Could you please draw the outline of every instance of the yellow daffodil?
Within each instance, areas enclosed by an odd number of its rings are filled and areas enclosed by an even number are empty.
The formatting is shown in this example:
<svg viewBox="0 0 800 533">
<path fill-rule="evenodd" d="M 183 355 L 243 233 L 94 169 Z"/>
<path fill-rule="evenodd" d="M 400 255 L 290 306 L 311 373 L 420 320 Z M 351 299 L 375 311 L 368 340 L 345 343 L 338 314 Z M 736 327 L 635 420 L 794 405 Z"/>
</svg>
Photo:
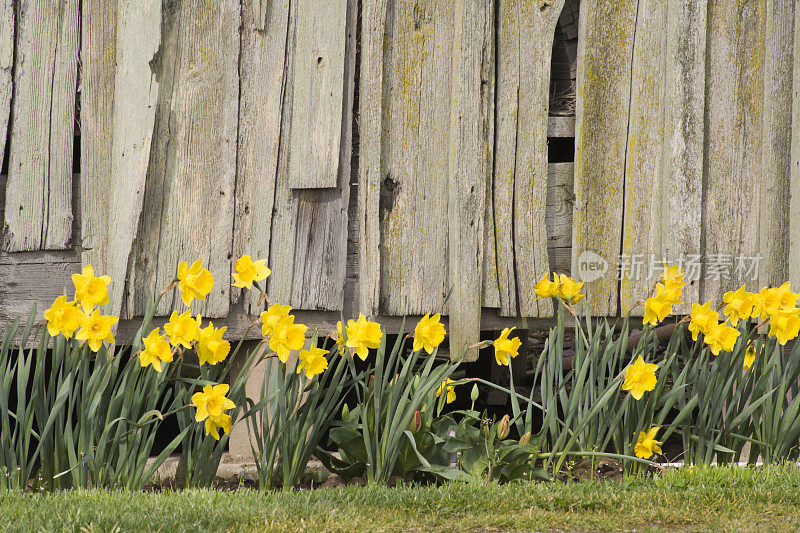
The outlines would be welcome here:
<svg viewBox="0 0 800 533">
<path fill-rule="evenodd" d="M 379 347 L 383 334 L 380 325 L 377 323 L 368 321 L 361 313 L 357 321 L 352 320 L 348 320 L 346 331 L 347 337 L 346 346 L 354 351 L 362 360 L 366 360 L 370 349 L 375 349 Z"/>
<path fill-rule="evenodd" d="M 640 432 L 634 448 L 635 455 L 640 458 L 649 459 L 654 454 L 661 454 L 662 452 L 660 446 L 662 442 L 654 440 L 659 429 L 659 427 L 653 427 L 647 432 Z"/>
<path fill-rule="evenodd" d="M 535 294 L 537 295 L 537 299 L 544 298 L 554 297 L 558 295 L 559 283 L 557 274 L 553 273 L 553 281 L 549 281 L 549 274 L 544 275 L 537 283 L 534 287 Z"/>
<path fill-rule="evenodd" d="M 328 367 L 328 362 L 325 356 L 330 351 L 317 347 L 311 347 L 310 349 L 300 351 L 298 355 L 299 365 L 298 363 L 296 372 L 299 374 L 305 369 L 306 377 L 310 379 L 317 374 L 321 374 Z"/>
<path fill-rule="evenodd" d="M 745 371 L 749 371 L 755 361 L 756 356 L 755 351 L 755 347 L 751 344 L 749 344 L 746 350 L 743 363 L 743 368 Z"/>
<path fill-rule="evenodd" d="M 584 282 L 576 282 L 571 278 L 563 274 L 561 274 L 559 278 L 559 285 L 557 291 L 558 296 L 565 302 L 571 304 L 576 304 L 584 298 L 585 294 L 581 293 L 580 292 L 584 285 Z"/>
<path fill-rule="evenodd" d="M 108 304 L 109 300 L 107 287 L 112 279 L 108 276 L 95 277 L 92 265 L 88 264 L 83 270 L 81 274 L 72 274 L 72 278 L 75 288 L 75 299 L 79 302 L 86 313 L 91 312 L 95 305 L 103 305 Z"/>
<path fill-rule="evenodd" d="M 89 348 L 94 352 L 98 352 L 104 340 L 110 343 L 115 343 L 111 330 L 112 326 L 118 322 L 118 317 L 107 315 L 101 315 L 99 310 L 95 310 L 91 315 L 83 315 L 81 318 L 81 328 L 77 333 L 75 339 L 82 340 L 88 341 Z"/>
<path fill-rule="evenodd" d="M 169 341 L 171 345 L 175 347 L 182 346 L 185 348 L 191 348 L 191 343 L 197 339 L 201 328 L 202 318 L 198 315 L 195 319 L 191 315 L 191 311 L 187 310 L 179 315 L 177 311 L 173 311 L 168 322 L 164 325 L 164 329 L 169 336 Z"/>
<path fill-rule="evenodd" d="M 208 270 L 202 267 L 202 260 L 198 259 L 190 266 L 185 262 L 181 262 L 178 266 L 178 285 L 184 305 L 190 306 L 194 299 L 203 300 L 212 290 L 214 281 L 213 276 Z"/>
<path fill-rule="evenodd" d="M 71 338 L 75 331 L 80 325 L 83 314 L 77 306 L 77 302 L 68 302 L 66 296 L 62 295 L 56 299 L 50 308 L 44 312 L 44 317 L 47 321 L 47 328 L 50 335 L 54 337 L 61 333 L 67 338 Z"/>
<path fill-rule="evenodd" d="M 262 335 L 266 337 L 272 335 L 275 326 L 279 319 L 289 315 L 292 308 L 288 305 L 284 305 L 272 304 L 268 309 L 260 314 L 260 320 L 262 324 Z"/>
<path fill-rule="evenodd" d="M 197 353 L 200 365 L 205 364 L 215 365 L 225 360 L 229 353 L 231 347 L 229 341 L 222 339 L 227 327 L 223 327 L 218 329 L 214 328 L 213 322 L 210 322 L 208 326 L 199 330 L 198 334 Z"/>
<path fill-rule="evenodd" d="M 282 363 L 286 363 L 291 350 L 301 350 L 305 342 L 305 334 L 307 330 L 307 326 L 300 324 L 294 324 L 294 315 L 284 315 L 276 322 L 269 340 L 269 348 L 274 351 Z"/>
<path fill-rule="evenodd" d="M 206 435 L 211 435 L 216 440 L 220 440 L 218 429 L 223 429 L 225 434 L 229 434 L 231 430 L 231 426 L 232 420 L 230 415 L 224 413 L 220 415 L 206 418 L 204 423 L 205 427 Z"/>
<path fill-rule="evenodd" d="M 657 380 L 655 372 L 658 368 L 656 364 L 646 363 L 640 354 L 635 362 L 626 368 L 622 390 L 627 390 L 635 400 L 640 400 L 646 391 L 652 391 L 655 387 Z"/>
<path fill-rule="evenodd" d="M 345 342 L 343 332 L 343 326 L 341 321 L 337 321 L 337 335 L 336 340 L 340 353 L 344 347 Z"/>
<path fill-rule="evenodd" d="M 711 301 L 704 304 L 693 303 L 690 314 L 691 319 L 688 328 L 692 335 L 692 340 L 697 340 L 699 333 L 708 334 L 711 328 L 717 325 L 719 321 L 719 315 L 717 311 L 711 308 Z"/>
<path fill-rule="evenodd" d="M 753 311 L 758 302 L 758 295 L 748 292 L 744 285 L 737 290 L 726 292 L 723 296 L 723 301 L 726 305 L 724 309 L 724 313 L 728 318 L 732 325 L 736 326 L 740 320 L 745 320 L 753 316 Z"/>
<path fill-rule="evenodd" d="M 515 358 L 518 354 L 518 350 L 522 343 L 518 337 L 509 338 L 509 334 L 516 328 L 504 328 L 502 331 L 500 336 L 493 342 L 495 354 L 496 363 L 501 366 L 510 364 L 510 358 Z"/>
<path fill-rule="evenodd" d="M 675 302 L 673 293 L 667 289 L 663 284 L 659 283 L 656 286 L 656 295 L 649 298 L 645 301 L 644 308 L 643 324 L 650 324 L 654 326 L 664 320 L 672 311 L 672 307 Z"/>
<path fill-rule="evenodd" d="M 445 403 L 450 404 L 456 400 L 456 396 L 455 387 L 449 384 L 455 381 L 447 377 L 442 383 L 437 390 L 436 396 L 439 397 L 442 393 L 446 391 L 446 396 Z"/>
<path fill-rule="evenodd" d="M 684 276 L 684 271 L 678 266 L 665 266 L 660 279 L 661 281 L 668 291 L 677 291 L 676 301 L 680 296 L 681 290 L 685 287 Z"/>
<path fill-rule="evenodd" d="M 266 260 L 262 259 L 253 261 L 249 255 L 242 255 L 236 262 L 234 267 L 236 271 L 231 275 L 234 279 L 233 287 L 252 289 L 253 283 L 266 279 L 271 273 L 270 269 L 265 265 Z"/>
<path fill-rule="evenodd" d="M 202 392 L 198 392 L 192 395 L 192 403 L 196 408 L 196 413 L 195 420 L 200 423 L 210 417 L 217 417 L 221 415 L 226 411 L 236 407 L 233 401 L 226 397 L 229 390 L 229 384 L 218 384 L 216 385 L 205 385 Z"/>
<path fill-rule="evenodd" d="M 415 329 L 413 347 L 414 352 L 423 349 L 429 354 L 432 354 L 434 348 L 438 347 L 444 339 L 446 334 L 445 328 L 440 321 L 441 317 L 438 313 L 431 317 L 427 314 L 420 320 Z"/>
<path fill-rule="evenodd" d="M 789 341 L 797 337 L 800 332 L 800 309 L 796 308 L 788 308 L 776 312 L 771 315 L 769 320 L 770 326 L 769 335 L 776 337 L 779 344 L 784 345 Z"/>
<path fill-rule="evenodd" d="M 758 295 L 758 299 L 754 307 L 753 316 L 759 315 L 762 321 L 782 310 L 794 308 L 797 304 L 798 295 L 790 290 L 790 282 L 787 282 L 778 287 L 766 288 L 762 288 Z"/>
<path fill-rule="evenodd" d="M 711 352 L 716 356 L 722 350 L 730 352 L 732 351 L 740 332 L 735 328 L 722 324 L 716 324 L 711 326 L 708 332 L 704 334 L 704 342 L 708 345 Z"/>
<path fill-rule="evenodd" d="M 166 340 L 166 335 L 159 335 L 159 329 L 157 328 L 149 333 L 147 337 L 143 338 L 144 349 L 139 354 L 140 364 L 143 368 L 151 364 L 158 373 L 162 371 L 162 362 L 171 362 L 173 358 L 171 346 Z"/>
</svg>

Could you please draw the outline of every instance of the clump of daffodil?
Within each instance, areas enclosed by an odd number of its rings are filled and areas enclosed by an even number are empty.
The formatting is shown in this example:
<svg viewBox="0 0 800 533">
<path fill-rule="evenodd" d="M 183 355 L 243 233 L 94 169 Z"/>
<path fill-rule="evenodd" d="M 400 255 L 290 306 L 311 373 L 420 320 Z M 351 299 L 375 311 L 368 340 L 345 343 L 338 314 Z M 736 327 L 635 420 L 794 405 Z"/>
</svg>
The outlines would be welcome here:
<svg viewBox="0 0 800 533">
<path fill-rule="evenodd" d="M 328 366 L 328 362 L 325 356 L 330 351 L 317 347 L 311 347 L 311 349 L 299 351 L 298 358 L 299 363 L 296 370 L 298 374 L 305 370 L 306 377 L 310 379 L 314 376 L 323 373 Z"/>
<path fill-rule="evenodd" d="M 784 345 L 789 341 L 797 337 L 800 332 L 800 309 L 796 308 L 787 308 L 776 312 L 771 315 L 769 319 L 770 326 L 769 335 L 776 337 L 779 344 Z"/>
<path fill-rule="evenodd" d="M 418 351 L 424 349 L 428 354 L 432 354 L 433 350 L 441 344 L 446 336 L 444 325 L 440 323 L 441 315 L 437 313 L 431 318 L 428 313 L 420 320 L 415 329 L 414 335 L 413 350 Z"/>
<path fill-rule="evenodd" d="M 60 333 L 69 339 L 80 326 L 81 320 L 83 314 L 77 305 L 77 302 L 68 302 L 66 296 L 61 295 L 57 298 L 49 309 L 45 311 L 44 317 L 47 321 L 47 328 L 50 335 L 54 337 Z"/>
<path fill-rule="evenodd" d="M 192 403 L 196 408 L 196 413 L 195 420 L 198 422 L 205 422 L 205 426 L 206 434 L 211 434 L 215 439 L 219 440 L 219 435 L 215 428 L 222 427 L 226 434 L 230 432 L 231 419 L 225 412 L 236 407 L 233 401 L 226 397 L 229 390 L 229 385 L 225 384 L 219 384 L 217 385 L 208 385 L 204 386 L 203 391 L 195 393 L 192 397 Z"/>
<path fill-rule="evenodd" d="M 270 269 L 266 266 L 266 260 L 262 259 L 253 261 L 249 255 L 242 255 L 236 262 L 234 266 L 235 271 L 232 275 L 234 282 L 232 286 L 240 288 L 252 289 L 254 282 L 258 282 L 267 278 L 271 273 Z"/>
<path fill-rule="evenodd" d="M 648 432 L 640 432 L 634 448 L 635 455 L 640 458 L 648 459 L 654 455 L 652 454 L 661 454 L 662 452 L 660 446 L 662 442 L 654 440 L 659 429 L 659 427 L 652 427 Z"/>
<path fill-rule="evenodd" d="M 580 292 L 584 286 L 584 282 L 575 282 L 571 277 L 561 274 L 559 278 L 559 284 L 557 290 L 558 297 L 566 303 L 571 304 L 575 304 L 579 302 L 584 298 L 585 294 Z"/>
<path fill-rule="evenodd" d="M 262 335 L 266 337 L 272 335 L 274 327 L 281 318 L 289 315 L 291 311 L 291 306 L 287 305 L 272 304 L 268 309 L 260 314 L 260 321 L 262 325 Z"/>
<path fill-rule="evenodd" d="M 711 352 L 716 356 L 722 350 L 730 352 L 733 348 L 740 333 L 737 329 L 722 323 L 718 323 L 710 326 L 704 336 L 704 342 L 708 345 Z"/>
<path fill-rule="evenodd" d="M 211 272 L 202 267 L 202 260 L 198 259 L 190 266 L 184 261 L 178 265 L 178 287 L 183 302 L 188 308 L 194 299 L 203 300 L 212 290 L 214 281 Z"/>
<path fill-rule="evenodd" d="M 109 303 L 109 297 L 107 287 L 111 281 L 110 276 L 104 276 L 96 277 L 94 273 L 92 265 L 88 264 L 83 269 L 81 274 L 72 274 L 71 278 L 75 287 L 75 299 L 79 301 L 84 311 L 88 313 L 92 311 L 95 305 L 104 305 Z"/>
<path fill-rule="evenodd" d="M 199 330 L 197 341 L 197 354 L 201 365 L 207 363 L 211 365 L 215 365 L 225 360 L 229 353 L 231 347 L 229 341 L 222 339 L 227 327 L 216 329 L 211 321 L 208 326 Z"/>
<path fill-rule="evenodd" d="M 522 343 L 518 337 L 509 338 L 509 334 L 516 328 L 504 328 L 498 338 L 493 341 L 496 363 L 502 366 L 508 366 L 510 363 L 510 358 L 515 358 L 518 354 L 518 350 Z"/>
<path fill-rule="evenodd" d="M 740 320 L 745 320 L 754 316 L 754 308 L 758 305 L 759 297 L 758 295 L 747 291 L 744 285 L 737 290 L 726 292 L 723 296 L 723 301 L 726 305 L 724 309 L 724 313 L 732 325 L 736 326 Z"/>
<path fill-rule="evenodd" d="M 98 352 L 104 340 L 110 343 L 115 343 L 111 329 L 119 320 L 117 316 L 101 315 L 99 310 L 95 310 L 89 315 L 83 315 L 81 318 L 81 329 L 79 329 L 75 337 L 78 340 L 82 340 L 87 341 L 89 348 L 94 352 Z"/>
<path fill-rule="evenodd" d="M 544 298 L 554 297 L 558 295 L 559 283 L 557 274 L 553 272 L 553 281 L 549 281 L 549 275 L 545 274 L 536 284 L 534 287 L 535 294 L 537 295 L 537 299 Z"/>
<path fill-rule="evenodd" d="M 745 371 L 749 371 L 755 361 L 756 357 L 755 347 L 750 343 L 747 348 L 745 354 L 743 362 L 743 368 Z"/>
<path fill-rule="evenodd" d="M 291 350 L 301 350 L 305 342 L 305 334 L 308 328 L 304 325 L 300 324 L 294 324 L 294 315 L 284 315 L 278 320 L 273 328 L 272 333 L 269 339 L 269 346 L 272 351 L 275 352 L 281 362 L 286 364 Z"/>
<path fill-rule="evenodd" d="M 170 345 L 166 340 L 166 335 L 159 335 L 159 327 L 149 332 L 148 336 L 143 338 L 144 350 L 139 352 L 140 365 L 143 367 L 150 365 L 158 372 L 162 371 L 162 362 L 170 362 L 173 360 L 172 349 Z"/>
<path fill-rule="evenodd" d="M 437 390 L 436 395 L 438 397 L 440 397 L 442 393 L 446 391 L 446 396 L 445 400 L 446 404 L 450 404 L 456 400 L 456 396 L 455 387 L 450 383 L 454 383 L 454 379 L 446 378 L 442 383 Z"/>
<path fill-rule="evenodd" d="M 168 322 L 164 326 L 164 330 L 169 336 L 169 341 L 172 346 L 176 347 L 181 346 L 185 348 L 190 348 L 193 341 L 197 340 L 201 327 L 202 319 L 199 315 L 195 318 L 191 317 L 191 312 L 188 310 L 180 314 L 175 311 L 173 311 Z"/>
<path fill-rule="evenodd" d="M 357 321 L 350 319 L 347 324 L 346 331 L 347 337 L 346 346 L 354 351 L 362 360 L 366 360 L 370 349 L 374 349 L 379 348 L 383 333 L 378 323 L 367 321 L 363 314 L 359 314 L 359 317 Z"/>
<path fill-rule="evenodd" d="M 656 364 L 646 363 L 640 354 L 635 362 L 626 368 L 622 390 L 629 391 L 632 397 L 636 400 L 640 400 L 643 396 L 645 392 L 653 390 L 657 383 L 655 372 L 658 368 Z"/>
<path fill-rule="evenodd" d="M 692 340 L 697 340 L 699 333 L 706 335 L 711 331 L 711 328 L 717 325 L 719 321 L 719 315 L 717 311 L 711 308 L 711 301 L 704 304 L 693 303 L 690 314 L 690 322 L 688 328 L 692 335 Z"/>
</svg>

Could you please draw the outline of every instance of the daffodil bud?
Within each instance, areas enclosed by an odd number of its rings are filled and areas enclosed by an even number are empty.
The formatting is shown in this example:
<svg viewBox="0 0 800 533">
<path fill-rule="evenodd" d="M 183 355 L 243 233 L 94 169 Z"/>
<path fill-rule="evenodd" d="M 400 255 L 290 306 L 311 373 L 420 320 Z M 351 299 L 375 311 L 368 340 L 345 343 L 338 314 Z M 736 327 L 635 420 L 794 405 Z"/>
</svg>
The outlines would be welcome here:
<svg viewBox="0 0 800 533">
<path fill-rule="evenodd" d="M 497 439 L 501 440 L 505 439 L 509 434 L 510 430 L 509 419 L 509 415 L 507 414 L 503 416 L 503 417 L 497 427 L 496 431 Z"/>
<path fill-rule="evenodd" d="M 422 424 L 421 415 L 418 409 L 414 414 L 408 428 L 412 433 L 416 433 L 420 428 Z"/>
<path fill-rule="evenodd" d="M 471 393 L 470 397 L 472 402 L 476 402 L 479 396 L 479 392 L 477 384 L 474 384 Z"/>
<path fill-rule="evenodd" d="M 348 421 L 349 419 L 350 411 L 348 406 L 345 402 L 342 408 L 342 420 L 344 421 Z"/>
<path fill-rule="evenodd" d="M 374 390 L 375 375 L 373 373 L 370 377 L 368 385 L 370 391 Z"/>
<path fill-rule="evenodd" d="M 522 444 L 527 444 L 530 442 L 531 434 L 530 432 L 527 432 L 520 438 L 519 443 Z"/>
</svg>

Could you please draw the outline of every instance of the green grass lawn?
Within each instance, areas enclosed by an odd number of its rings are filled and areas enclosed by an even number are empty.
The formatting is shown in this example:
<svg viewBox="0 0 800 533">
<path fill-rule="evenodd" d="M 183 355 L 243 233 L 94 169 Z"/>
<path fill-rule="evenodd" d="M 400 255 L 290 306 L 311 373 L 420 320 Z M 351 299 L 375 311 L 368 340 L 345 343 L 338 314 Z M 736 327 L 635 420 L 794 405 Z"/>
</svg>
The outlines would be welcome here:
<svg viewBox="0 0 800 533">
<path fill-rule="evenodd" d="M 626 530 L 748 530 L 800 530 L 800 469 L 796 465 L 758 469 L 707 468 L 673 470 L 653 478 L 631 478 L 621 481 L 596 481 L 569 483 L 523 483 L 506 485 L 450 484 L 439 487 L 343 487 L 310 491 L 261 493 L 249 490 L 225 491 L 202 490 L 181 492 L 137 493 L 106 491 L 71 491 L 52 494 L 7 494 L 0 496 L 0 527 L 9 530 L 129 531 L 134 530 L 186 531 L 207 530 L 268 531 L 385 531 L 408 530 L 430 531 Z"/>
</svg>

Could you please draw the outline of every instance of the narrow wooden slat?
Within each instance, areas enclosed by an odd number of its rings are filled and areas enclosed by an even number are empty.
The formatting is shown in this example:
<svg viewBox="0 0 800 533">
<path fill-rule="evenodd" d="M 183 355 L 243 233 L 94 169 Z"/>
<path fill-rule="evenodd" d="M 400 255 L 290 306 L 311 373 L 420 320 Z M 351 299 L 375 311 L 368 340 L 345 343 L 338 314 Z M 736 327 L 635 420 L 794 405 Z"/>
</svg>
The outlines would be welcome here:
<svg viewBox="0 0 800 533">
<path fill-rule="evenodd" d="M 388 0 L 362 0 L 361 65 L 359 84 L 359 128 L 358 223 L 358 271 L 359 275 L 358 304 L 360 311 L 370 316 L 378 314 L 380 291 L 380 264 L 381 260 L 380 245 L 380 216 L 379 211 L 380 191 L 383 169 L 382 165 L 384 48 L 388 9 Z"/>
<path fill-rule="evenodd" d="M 484 226 L 486 192 L 491 173 L 490 166 L 492 150 L 490 102 L 493 98 L 490 84 L 494 66 L 489 52 L 493 46 L 494 8 L 492 0 L 459 0 L 454 3 L 455 16 L 453 82 L 453 94 L 451 107 L 448 222 L 449 238 L 448 279 L 453 288 L 450 300 L 450 357 L 459 358 L 466 352 L 465 361 L 478 360 L 477 349 L 466 350 L 480 340 L 480 327 L 485 235 Z"/>
<path fill-rule="evenodd" d="M 790 220 L 796 217 L 790 209 L 790 160 L 792 128 L 792 77 L 793 63 L 795 2 L 788 0 L 766 0 L 765 34 L 766 34 L 763 83 L 764 97 L 762 123 L 763 130 L 761 172 L 762 180 L 759 225 L 759 250 L 762 257 L 759 267 L 759 286 L 778 286 L 789 278 Z"/>
<path fill-rule="evenodd" d="M 81 133 L 81 195 L 80 210 L 82 215 L 81 236 L 82 263 L 93 265 L 95 272 L 107 274 L 108 236 L 108 221 L 111 211 L 110 197 L 113 193 L 112 158 L 117 22 L 117 3 L 100 0 L 83 0 L 81 8 L 82 17 L 81 54 L 81 102 L 80 111 Z M 124 283 L 124 278 L 114 280 L 116 287 Z"/>
<path fill-rule="evenodd" d="M 108 195 L 110 207 L 106 231 L 107 243 L 104 251 L 106 270 L 114 282 L 113 305 L 112 311 L 117 315 L 121 310 L 129 261 L 143 205 L 158 94 L 159 82 L 151 67 L 151 63 L 156 57 L 161 37 L 161 2 L 157 0 L 123 0 L 119 3 L 118 14 L 116 57 L 117 69 L 114 86 L 113 140 L 112 151 L 112 186 Z"/>
<path fill-rule="evenodd" d="M 665 257 L 674 260 L 700 254 L 703 176 L 703 158 L 704 140 L 707 13 L 707 0 L 692 2 L 668 2 L 667 18 L 665 117 L 664 137 L 662 141 L 664 164 L 662 171 L 661 204 L 662 252 Z M 692 303 L 699 300 L 700 279 L 696 276 L 694 280 L 689 272 L 683 292 L 683 304 L 675 308 L 676 313 L 685 314 L 690 311 Z"/>
<path fill-rule="evenodd" d="M 794 20 L 793 53 L 792 84 L 792 126 L 790 156 L 790 179 L 789 183 L 790 191 L 790 213 L 800 213 L 800 9 L 795 9 Z M 800 286 L 800 217 L 792 216 L 789 220 L 788 278 L 794 291 Z"/>
<path fill-rule="evenodd" d="M 14 0 L 0 0 L 0 161 L 4 160 L 13 85 L 12 71 L 14 56 L 14 39 L 15 33 Z"/>
<path fill-rule="evenodd" d="M 179 262 L 200 259 L 215 277 L 215 287 L 205 301 L 193 304 L 192 309 L 206 317 L 222 317 L 228 313 L 231 269 L 239 83 L 238 66 L 240 38 L 241 5 L 237 0 L 225 0 L 201 4 L 185 1 L 168 4 L 162 12 L 162 42 L 159 96 L 153 148 L 159 156 L 151 158 L 135 260 L 135 306 L 143 307 L 148 296 L 158 292 L 173 279 Z M 181 306 L 176 293 L 174 302 L 165 297 L 158 309 L 160 314 Z"/>
<path fill-rule="evenodd" d="M 759 204 L 768 200 L 758 178 L 762 170 L 762 123 L 766 118 L 763 112 L 765 25 L 766 12 L 764 3 L 744 0 L 709 0 L 706 102 L 706 128 L 704 166 L 706 189 L 703 210 L 703 222 L 705 271 L 701 285 L 701 300 L 720 300 L 724 292 L 742 285 L 740 281 L 720 275 L 719 271 L 732 272 L 731 264 L 739 257 L 753 257 L 759 254 L 759 226 L 755 221 Z M 754 281 L 747 285 L 752 290 L 758 287 Z"/>
<path fill-rule="evenodd" d="M 289 187 L 298 189 L 336 187 L 338 180 L 344 82 L 344 71 L 347 17 L 347 0 L 331 0 L 321 3 L 314 0 L 298 0 L 297 5 L 297 27 L 294 54 L 293 105 L 302 112 L 292 113 L 289 171 Z"/>
<path fill-rule="evenodd" d="M 520 59 L 516 130 L 513 221 L 518 315 L 526 317 L 548 316 L 552 314 L 552 302 L 548 299 L 537 299 L 534 289 L 535 282 L 550 271 L 547 253 L 547 234 L 545 222 L 548 162 L 547 141 L 547 120 L 549 104 L 551 53 L 556 25 L 564 4 L 563 0 L 543 3 L 520 2 L 519 7 L 519 39 Z"/>
<path fill-rule="evenodd" d="M 79 0 L 74 0 L 18 1 L 16 56 L 8 184 L 6 192 L 6 227 L 5 250 L 12 251 L 67 248 L 72 236 L 72 199 L 71 192 L 73 139 L 79 39 Z"/>
<path fill-rule="evenodd" d="M 278 16 L 280 21 L 280 4 L 278 0 L 243 0 L 243 5 L 250 5 L 250 10 L 243 11 L 251 16 L 243 18 L 248 19 L 245 24 L 250 26 L 254 29 L 262 32 L 266 30 L 273 21 L 269 17 L 273 15 Z"/>
<path fill-rule="evenodd" d="M 270 250 L 281 127 L 287 48 L 287 30 L 289 18 L 289 0 L 272 1 L 267 26 L 260 31 L 253 17 L 244 17 L 240 66 L 240 87 L 238 153 L 234 226 L 233 261 L 245 253 L 256 259 L 270 259 Z M 244 305 L 247 312 L 258 312 L 260 294 L 252 290 Z M 244 13 L 259 9 L 259 0 L 246 0 L 243 5 Z M 237 301 L 242 291 L 232 287 L 232 301 Z"/>
<path fill-rule="evenodd" d="M 622 207 L 625 154 L 631 86 L 631 61 L 636 19 L 637 2 L 630 0 L 619 2 L 604 0 L 584 0 L 581 4 L 579 28 L 576 123 L 575 168 L 575 201 L 573 231 L 572 269 L 575 274 L 577 261 L 583 252 L 595 252 L 609 263 L 610 274 L 586 284 L 587 299 L 595 315 L 612 315 L 617 313 L 617 280 L 615 274 L 621 248 Z"/>
<path fill-rule="evenodd" d="M 354 90 L 355 50 L 355 35 L 357 23 L 357 5 L 355 0 L 348 0 L 345 12 L 347 24 L 340 38 L 345 55 L 343 74 L 344 111 L 337 126 L 339 133 L 331 136 L 342 140 L 335 163 L 336 187 L 319 190 L 294 190 L 291 184 L 291 160 L 306 157 L 302 150 L 298 155 L 293 150 L 295 143 L 291 141 L 297 135 L 303 140 L 307 140 L 307 131 L 295 133 L 293 116 L 307 112 L 307 103 L 295 101 L 296 86 L 288 86 L 285 94 L 281 136 L 289 142 L 281 145 L 276 185 L 273 234 L 292 238 L 272 239 L 270 264 L 273 271 L 268 287 L 271 298 L 299 309 L 316 310 L 341 310 L 342 292 L 346 277 L 350 163 L 352 140 L 352 106 Z M 287 79 L 296 79 L 294 72 L 298 59 L 297 48 L 299 28 L 299 6 L 293 5 L 289 24 L 291 29 L 288 50 Z"/>
<path fill-rule="evenodd" d="M 380 191 L 381 233 L 381 309 L 390 314 L 419 314 L 439 310 L 451 287 L 447 278 L 448 235 L 447 226 L 450 109 L 452 104 L 452 78 L 454 16 L 452 3 L 444 0 L 425 0 L 413 4 L 398 2 L 390 5 L 392 23 L 387 33 L 393 45 L 387 48 L 385 82 L 386 100 L 382 179 Z"/>
</svg>

